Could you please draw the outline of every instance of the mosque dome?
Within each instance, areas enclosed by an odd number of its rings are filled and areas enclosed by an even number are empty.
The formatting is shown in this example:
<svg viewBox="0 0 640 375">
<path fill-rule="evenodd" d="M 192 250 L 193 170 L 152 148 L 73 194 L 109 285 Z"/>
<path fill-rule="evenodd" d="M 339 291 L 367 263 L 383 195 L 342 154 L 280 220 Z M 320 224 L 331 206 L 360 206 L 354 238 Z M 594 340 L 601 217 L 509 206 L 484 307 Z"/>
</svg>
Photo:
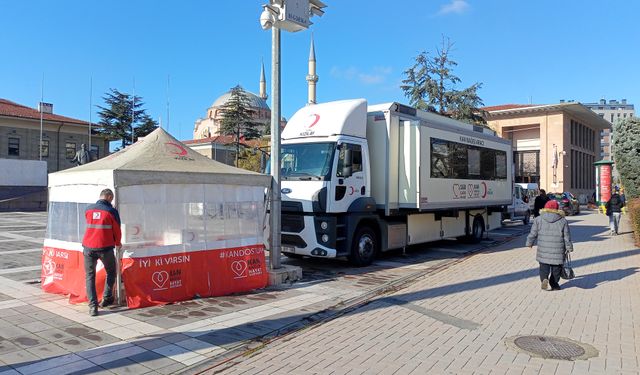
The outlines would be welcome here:
<svg viewBox="0 0 640 375">
<path fill-rule="evenodd" d="M 267 105 L 266 101 L 257 95 L 246 90 L 245 92 L 249 100 L 249 103 L 251 107 L 259 109 L 270 110 L 269 106 Z M 212 107 L 220 108 L 227 103 L 231 96 L 231 91 L 227 92 L 219 97 L 213 102 Z"/>
</svg>

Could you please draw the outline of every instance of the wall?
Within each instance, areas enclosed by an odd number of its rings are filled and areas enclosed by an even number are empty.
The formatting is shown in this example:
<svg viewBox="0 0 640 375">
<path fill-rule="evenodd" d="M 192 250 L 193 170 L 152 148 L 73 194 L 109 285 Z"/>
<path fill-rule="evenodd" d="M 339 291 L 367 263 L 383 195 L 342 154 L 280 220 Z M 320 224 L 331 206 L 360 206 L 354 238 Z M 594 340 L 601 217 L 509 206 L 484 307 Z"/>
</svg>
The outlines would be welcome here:
<svg viewBox="0 0 640 375">
<path fill-rule="evenodd" d="M 31 160 L 0 159 L 0 186 L 47 186 L 47 165 L 45 161 Z"/>
</svg>

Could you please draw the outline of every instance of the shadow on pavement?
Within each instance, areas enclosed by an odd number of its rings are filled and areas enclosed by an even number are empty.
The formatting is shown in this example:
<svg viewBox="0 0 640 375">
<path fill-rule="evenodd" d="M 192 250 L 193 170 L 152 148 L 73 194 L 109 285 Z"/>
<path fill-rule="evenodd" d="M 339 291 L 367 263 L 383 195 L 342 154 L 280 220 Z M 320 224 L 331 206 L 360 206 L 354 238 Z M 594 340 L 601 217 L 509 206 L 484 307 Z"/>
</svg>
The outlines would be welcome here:
<svg viewBox="0 0 640 375">
<path fill-rule="evenodd" d="M 569 288 L 592 289 L 605 282 L 619 280 L 632 275 L 638 272 L 638 267 L 630 267 L 630 268 L 614 270 L 577 276 L 573 279 L 567 281 L 562 284 L 563 289 Z"/>
</svg>

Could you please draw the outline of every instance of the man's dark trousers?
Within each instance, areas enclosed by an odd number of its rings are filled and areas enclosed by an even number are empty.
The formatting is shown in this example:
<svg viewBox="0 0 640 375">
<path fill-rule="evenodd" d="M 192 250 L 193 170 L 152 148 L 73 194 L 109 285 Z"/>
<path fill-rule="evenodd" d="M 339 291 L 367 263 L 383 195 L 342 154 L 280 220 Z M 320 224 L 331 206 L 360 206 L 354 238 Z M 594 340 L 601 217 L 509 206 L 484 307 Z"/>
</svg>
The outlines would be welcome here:
<svg viewBox="0 0 640 375">
<path fill-rule="evenodd" d="M 98 306 L 97 296 L 95 283 L 96 269 L 96 265 L 99 258 L 102 261 L 107 275 L 105 285 L 103 296 L 103 299 L 109 299 L 113 298 L 113 288 L 116 277 L 116 262 L 113 248 L 107 249 L 94 249 L 84 248 L 83 252 L 84 256 L 84 265 L 86 276 L 86 289 L 89 306 L 94 307 Z"/>
</svg>

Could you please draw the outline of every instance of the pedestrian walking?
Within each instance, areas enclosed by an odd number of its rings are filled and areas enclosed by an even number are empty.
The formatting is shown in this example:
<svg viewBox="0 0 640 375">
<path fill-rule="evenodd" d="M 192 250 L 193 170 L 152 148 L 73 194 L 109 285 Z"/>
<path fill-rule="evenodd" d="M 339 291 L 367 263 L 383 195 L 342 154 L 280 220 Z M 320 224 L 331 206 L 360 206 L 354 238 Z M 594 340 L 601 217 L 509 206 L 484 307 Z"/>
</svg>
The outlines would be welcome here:
<svg viewBox="0 0 640 375">
<path fill-rule="evenodd" d="M 564 216 L 564 212 L 559 209 L 559 203 L 555 200 L 549 200 L 540 212 L 540 215 L 534 219 L 532 227 L 525 244 L 532 249 L 534 242 L 537 242 L 537 248 L 536 259 L 539 263 L 539 267 L 541 284 L 541 289 L 546 290 L 550 286 L 552 290 L 561 290 L 559 283 L 563 263 L 566 255 L 573 250 L 570 234 L 569 225 Z"/>
<path fill-rule="evenodd" d="M 95 282 L 97 259 L 102 261 L 107 275 L 102 300 L 100 307 L 104 308 L 114 303 L 113 289 L 116 277 L 116 260 L 113 249 L 120 250 L 121 246 L 121 234 L 119 213 L 111 204 L 114 198 L 114 192 L 109 189 L 104 189 L 100 194 L 99 200 L 85 209 L 86 227 L 83 242 L 84 265 L 86 277 L 86 290 L 89 307 L 89 315 L 94 316 L 98 315 L 98 303 Z"/>
<path fill-rule="evenodd" d="M 619 194 L 619 190 L 616 186 L 614 193 L 606 204 L 606 213 L 609 218 L 610 231 L 610 235 L 616 235 L 618 234 L 620 218 L 621 218 L 622 210 L 625 205 L 624 201 Z"/>
<path fill-rule="evenodd" d="M 535 198 L 534 203 L 534 209 L 533 211 L 534 217 L 538 217 L 540 214 L 540 210 L 544 208 L 546 203 L 550 200 L 549 199 L 544 189 L 540 189 L 540 194 Z"/>
</svg>

